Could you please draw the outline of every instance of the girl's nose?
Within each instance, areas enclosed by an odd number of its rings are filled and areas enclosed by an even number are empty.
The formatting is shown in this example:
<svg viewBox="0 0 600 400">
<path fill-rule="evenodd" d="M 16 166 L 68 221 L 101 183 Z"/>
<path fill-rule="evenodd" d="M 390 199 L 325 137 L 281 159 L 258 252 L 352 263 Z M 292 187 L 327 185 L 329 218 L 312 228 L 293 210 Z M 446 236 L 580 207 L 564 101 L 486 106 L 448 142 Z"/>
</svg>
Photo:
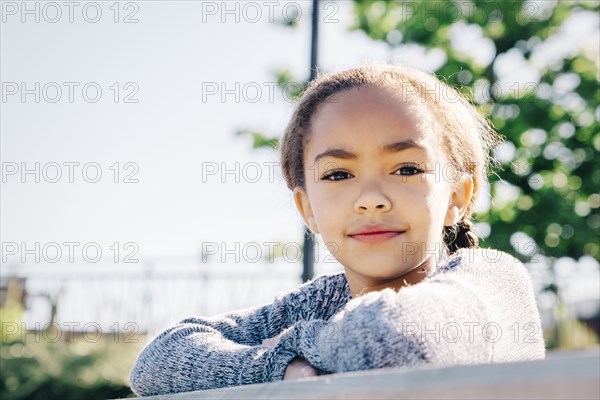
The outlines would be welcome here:
<svg viewBox="0 0 600 400">
<path fill-rule="evenodd" d="M 391 203 L 389 199 L 377 188 L 372 188 L 368 190 L 363 190 L 360 195 L 357 199 L 354 205 L 355 212 L 360 213 L 371 211 L 388 212 L 391 208 Z"/>
</svg>

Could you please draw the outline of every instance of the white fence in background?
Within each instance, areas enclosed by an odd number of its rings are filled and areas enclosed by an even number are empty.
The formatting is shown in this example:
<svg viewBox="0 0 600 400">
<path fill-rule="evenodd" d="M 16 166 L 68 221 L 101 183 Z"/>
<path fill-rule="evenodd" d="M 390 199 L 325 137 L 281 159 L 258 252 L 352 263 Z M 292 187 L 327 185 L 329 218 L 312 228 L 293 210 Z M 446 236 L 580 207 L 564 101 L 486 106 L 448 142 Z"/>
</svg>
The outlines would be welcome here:
<svg viewBox="0 0 600 400">
<path fill-rule="evenodd" d="M 59 266 L 55 265 L 15 266 L 1 270 L 4 282 L 10 277 L 25 277 L 26 303 L 26 312 L 23 319 L 26 329 L 41 330 L 51 322 L 52 302 L 56 305 L 55 322 L 61 326 L 75 326 L 74 331 L 85 326 L 90 331 L 95 327 L 105 332 L 125 331 L 152 334 L 184 318 L 195 315 L 210 316 L 229 311 L 247 308 L 272 302 L 277 293 L 290 290 L 301 285 L 302 264 L 270 263 L 227 266 L 228 265 L 174 262 L 154 263 L 147 262 L 142 264 L 126 265 L 77 265 Z M 342 267 L 329 266 L 315 269 L 317 274 L 339 271 Z"/>
</svg>

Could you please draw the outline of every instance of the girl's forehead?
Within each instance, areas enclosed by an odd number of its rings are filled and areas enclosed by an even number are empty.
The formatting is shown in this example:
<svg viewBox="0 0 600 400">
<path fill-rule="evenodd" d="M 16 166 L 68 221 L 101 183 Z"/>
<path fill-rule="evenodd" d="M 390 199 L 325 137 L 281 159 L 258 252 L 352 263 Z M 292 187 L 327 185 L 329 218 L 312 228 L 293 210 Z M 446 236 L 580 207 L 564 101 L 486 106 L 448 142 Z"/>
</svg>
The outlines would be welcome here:
<svg viewBox="0 0 600 400">
<path fill-rule="evenodd" d="M 397 141 L 413 141 L 428 147 L 436 147 L 437 142 L 435 124 L 426 104 L 420 104 L 414 100 L 407 100 L 390 89 L 386 88 L 361 87 L 334 94 L 321 103 L 312 119 L 310 131 L 307 142 L 308 151 L 318 151 L 321 147 L 341 144 L 357 147 L 382 145 Z"/>
</svg>

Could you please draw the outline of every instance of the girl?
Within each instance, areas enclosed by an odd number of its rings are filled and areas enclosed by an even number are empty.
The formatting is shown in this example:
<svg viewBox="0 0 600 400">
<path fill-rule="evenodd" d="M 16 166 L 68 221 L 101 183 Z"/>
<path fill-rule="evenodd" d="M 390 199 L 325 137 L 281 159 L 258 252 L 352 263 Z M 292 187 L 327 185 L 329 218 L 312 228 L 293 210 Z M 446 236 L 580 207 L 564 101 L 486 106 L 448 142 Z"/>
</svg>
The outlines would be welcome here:
<svg viewBox="0 0 600 400">
<path fill-rule="evenodd" d="M 542 332 L 529 274 L 521 263 L 506 253 L 478 248 L 470 217 L 489 164 L 488 151 L 500 141 L 485 119 L 459 93 L 425 72 L 388 65 L 372 65 L 323 76 L 313 81 L 302 96 L 281 141 L 283 175 L 306 226 L 322 237 L 345 272 L 321 276 L 290 292 L 278 295 L 273 303 L 213 317 L 188 318 L 157 336 L 140 354 L 131 373 L 131 388 L 138 394 L 147 395 L 198 390 L 267 382 L 321 374 L 389 367 L 489 363 L 541 359 L 546 357 Z"/>
</svg>

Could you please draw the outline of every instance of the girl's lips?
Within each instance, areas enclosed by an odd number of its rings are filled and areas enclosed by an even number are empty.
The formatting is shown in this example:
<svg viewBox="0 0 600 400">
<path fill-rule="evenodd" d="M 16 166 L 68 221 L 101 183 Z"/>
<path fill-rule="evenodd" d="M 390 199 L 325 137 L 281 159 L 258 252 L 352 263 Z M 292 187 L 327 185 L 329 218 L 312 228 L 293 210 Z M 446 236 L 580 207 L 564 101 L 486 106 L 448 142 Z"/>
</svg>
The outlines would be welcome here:
<svg viewBox="0 0 600 400">
<path fill-rule="evenodd" d="M 361 242 L 371 244 L 383 243 L 396 237 L 404 232 L 386 231 L 382 231 L 380 232 L 375 232 L 365 233 L 350 235 L 350 237 Z"/>
</svg>

